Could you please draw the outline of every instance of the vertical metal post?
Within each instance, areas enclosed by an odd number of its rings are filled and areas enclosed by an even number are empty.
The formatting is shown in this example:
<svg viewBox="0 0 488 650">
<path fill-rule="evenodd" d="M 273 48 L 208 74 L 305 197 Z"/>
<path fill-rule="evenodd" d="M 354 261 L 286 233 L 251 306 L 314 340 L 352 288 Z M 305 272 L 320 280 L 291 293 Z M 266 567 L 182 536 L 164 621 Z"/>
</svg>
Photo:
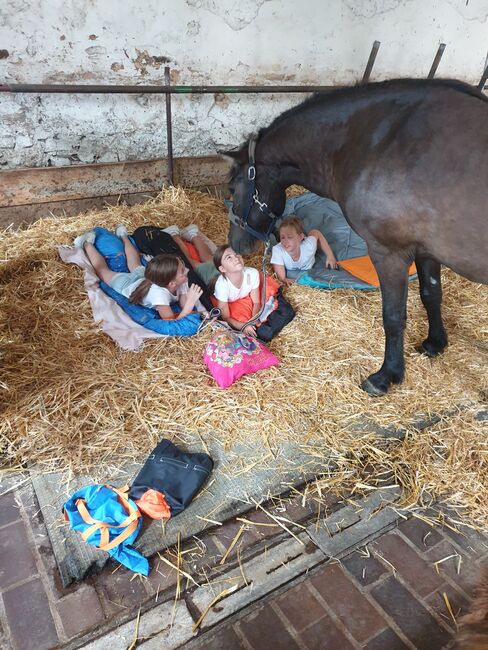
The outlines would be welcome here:
<svg viewBox="0 0 488 650">
<path fill-rule="evenodd" d="M 484 89 L 484 87 L 488 78 L 488 63 L 485 68 L 482 76 L 478 85 L 478 89 L 481 91 L 485 90 Z"/>
<path fill-rule="evenodd" d="M 434 78 L 437 69 L 443 55 L 444 51 L 446 47 L 446 44 L 442 43 L 439 46 L 427 78 L 430 79 Z"/>
<path fill-rule="evenodd" d="M 362 79 L 362 83 L 368 83 L 375 61 L 380 45 L 380 41 L 374 41 L 369 57 L 365 71 Z"/>
<path fill-rule="evenodd" d="M 167 171 L 170 185 L 174 185 L 173 153 L 172 128 L 171 96 L 171 93 L 166 93 L 166 113 L 167 135 Z M 166 66 L 164 70 L 165 82 L 167 86 L 171 86 L 170 73 L 170 67 Z"/>
</svg>

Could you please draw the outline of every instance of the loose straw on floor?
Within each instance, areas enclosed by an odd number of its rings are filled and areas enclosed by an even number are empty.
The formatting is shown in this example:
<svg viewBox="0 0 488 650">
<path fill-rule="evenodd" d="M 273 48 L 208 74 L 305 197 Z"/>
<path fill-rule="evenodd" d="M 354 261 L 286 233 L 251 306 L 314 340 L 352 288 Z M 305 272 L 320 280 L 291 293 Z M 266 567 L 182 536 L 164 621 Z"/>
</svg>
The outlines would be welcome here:
<svg viewBox="0 0 488 650">
<path fill-rule="evenodd" d="M 467 508 L 475 526 L 488 525 L 488 506 L 484 496 L 488 490 L 486 422 L 476 417 L 488 400 L 488 287 L 468 282 L 445 269 L 443 312 L 451 343 L 443 356 L 432 360 L 414 350 L 427 333 L 426 319 L 415 280 L 410 286 L 405 344 L 406 381 L 378 400 L 360 391 L 360 380 L 381 366 L 383 351 L 380 292 L 323 291 L 295 285 L 284 291 L 298 315 L 269 346 L 280 359 L 280 366 L 243 378 L 226 391 L 218 389 L 201 360 L 211 329 L 189 339 L 171 338 L 151 340 L 140 353 L 122 353 L 93 320 L 80 269 L 60 262 L 56 246 L 71 243 L 76 235 L 98 224 L 112 229 L 121 222 L 131 230 L 142 224 L 165 226 L 195 223 L 217 244 L 223 243 L 228 231 L 224 201 L 209 194 L 173 188 L 164 190 L 158 198 L 136 206 L 114 206 L 73 217 L 46 217 L 23 231 L 6 230 L 0 241 L 0 349 L 2 368 L 0 391 L 0 449 L 3 469 L 34 466 L 40 471 L 69 469 L 76 473 L 97 472 L 103 479 L 107 467 L 144 459 L 163 435 L 179 441 L 182 436 L 201 445 L 217 438 L 230 451 L 236 443 L 250 446 L 249 458 L 236 457 L 234 467 L 218 468 L 230 475 L 262 469 L 289 471 L 290 465 L 277 453 L 282 443 L 301 445 L 314 461 L 322 459 L 326 475 L 317 486 L 321 498 L 331 490 L 346 490 L 362 484 L 368 488 L 381 484 L 380 472 L 390 472 L 390 484 L 399 483 L 409 504 L 421 503 L 425 496 L 449 496 L 452 504 Z M 405 441 L 386 440 L 378 433 L 402 429 L 406 434 Z M 259 267 L 260 247 L 245 262 Z M 423 431 L 421 420 L 435 422 Z"/>
</svg>

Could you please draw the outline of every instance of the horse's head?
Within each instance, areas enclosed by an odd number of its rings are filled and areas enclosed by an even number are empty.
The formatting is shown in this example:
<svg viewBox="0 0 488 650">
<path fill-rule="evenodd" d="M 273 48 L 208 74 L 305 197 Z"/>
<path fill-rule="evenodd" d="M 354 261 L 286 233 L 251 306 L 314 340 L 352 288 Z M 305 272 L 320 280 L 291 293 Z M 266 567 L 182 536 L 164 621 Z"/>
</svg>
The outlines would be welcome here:
<svg viewBox="0 0 488 650">
<path fill-rule="evenodd" d="M 231 159 L 233 163 L 230 179 L 229 188 L 233 198 L 233 211 L 234 215 L 230 214 L 229 243 L 235 251 L 241 254 L 246 254 L 253 250 L 258 239 L 265 240 L 267 234 L 274 225 L 276 218 L 282 214 L 286 199 L 285 189 L 280 182 L 280 167 L 276 165 L 254 162 L 254 146 L 246 143 L 238 150 L 229 152 L 221 152 L 226 158 Z"/>
</svg>

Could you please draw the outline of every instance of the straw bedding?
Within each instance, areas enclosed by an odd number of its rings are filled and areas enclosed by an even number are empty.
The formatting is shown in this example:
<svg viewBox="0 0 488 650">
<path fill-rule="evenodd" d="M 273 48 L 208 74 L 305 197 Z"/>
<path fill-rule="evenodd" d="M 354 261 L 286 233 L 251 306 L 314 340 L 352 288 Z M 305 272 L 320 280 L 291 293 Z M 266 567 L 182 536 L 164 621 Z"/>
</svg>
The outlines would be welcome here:
<svg viewBox="0 0 488 650">
<path fill-rule="evenodd" d="M 1 239 L 0 299 L 2 374 L 0 381 L 0 443 L 3 470 L 35 466 L 40 470 L 104 471 L 127 460 L 142 459 L 164 434 L 177 442 L 182 432 L 189 432 L 204 445 L 209 436 L 218 437 L 229 449 L 235 441 L 256 439 L 272 452 L 277 442 L 287 439 L 313 445 L 317 455 L 332 456 L 337 468 L 318 485 L 320 489 L 374 487 L 378 478 L 400 481 L 412 505 L 425 495 L 448 496 L 454 504 L 468 507 L 473 522 L 484 527 L 488 522 L 486 457 L 488 451 L 486 422 L 476 416 L 488 403 L 488 287 L 477 285 L 444 270 L 444 315 L 451 345 L 443 356 L 433 361 L 416 353 L 415 346 L 425 337 L 426 321 L 415 283 L 411 282 L 405 347 L 407 371 L 406 382 L 378 400 L 360 391 L 359 381 L 382 363 L 383 335 L 379 292 L 320 291 L 299 285 L 285 291 L 298 316 L 269 346 L 281 361 L 281 366 L 244 378 L 225 392 L 216 387 L 201 360 L 210 329 L 191 339 L 166 338 L 148 341 L 140 353 L 124 353 L 94 324 L 79 268 L 63 264 L 55 251 L 58 244 L 71 244 L 75 235 L 98 224 L 111 228 L 123 222 L 130 230 L 142 224 L 161 225 L 196 223 L 217 244 L 223 243 L 227 232 L 226 211 L 221 199 L 202 193 L 167 188 L 157 199 L 135 207 L 119 206 L 70 218 L 44 218 L 24 231 L 5 231 Z M 378 427 L 406 430 L 405 441 L 385 440 L 377 435 Z M 440 421 L 422 431 L 414 423 L 440 414 Z M 260 265 L 258 252 L 246 260 L 249 265 Z"/>
</svg>

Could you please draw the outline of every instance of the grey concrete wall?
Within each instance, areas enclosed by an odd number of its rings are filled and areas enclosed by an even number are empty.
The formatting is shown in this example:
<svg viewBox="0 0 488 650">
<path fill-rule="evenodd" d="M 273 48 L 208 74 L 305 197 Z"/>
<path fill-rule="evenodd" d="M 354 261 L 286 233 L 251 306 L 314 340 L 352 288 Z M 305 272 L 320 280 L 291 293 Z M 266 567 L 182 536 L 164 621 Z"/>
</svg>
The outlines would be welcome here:
<svg viewBox="0 0 488 650">
<path fill-rule="evenodd" d="M 381 79 L 399 76 L 426 76 L 440 41 L 448 45 L 438 73 L 477 83 L 485 63 L 488 31 L 488 0 L 222 0 L 148 0 L 141 2 L 112 0 L 3 0 L 0 6 L 0 83 L 73 83 L 162 84 L 165 64 L 171 66 L 173 84 L 349 84 L 361 78 L 374 39 L 382 41 L 372 79 Z M 155 158 L 165 156 L 166 144 L 164 96 L 14 95 L 0 94 L 0 169 Z M 302 95 L 281 96 L 211 95 L 173 98 L 175 155 L 211 155 L 219 148 L 237 145 L 248 132 L 265 125 L 280 112 L 303 99 Z"/>
</svg>

